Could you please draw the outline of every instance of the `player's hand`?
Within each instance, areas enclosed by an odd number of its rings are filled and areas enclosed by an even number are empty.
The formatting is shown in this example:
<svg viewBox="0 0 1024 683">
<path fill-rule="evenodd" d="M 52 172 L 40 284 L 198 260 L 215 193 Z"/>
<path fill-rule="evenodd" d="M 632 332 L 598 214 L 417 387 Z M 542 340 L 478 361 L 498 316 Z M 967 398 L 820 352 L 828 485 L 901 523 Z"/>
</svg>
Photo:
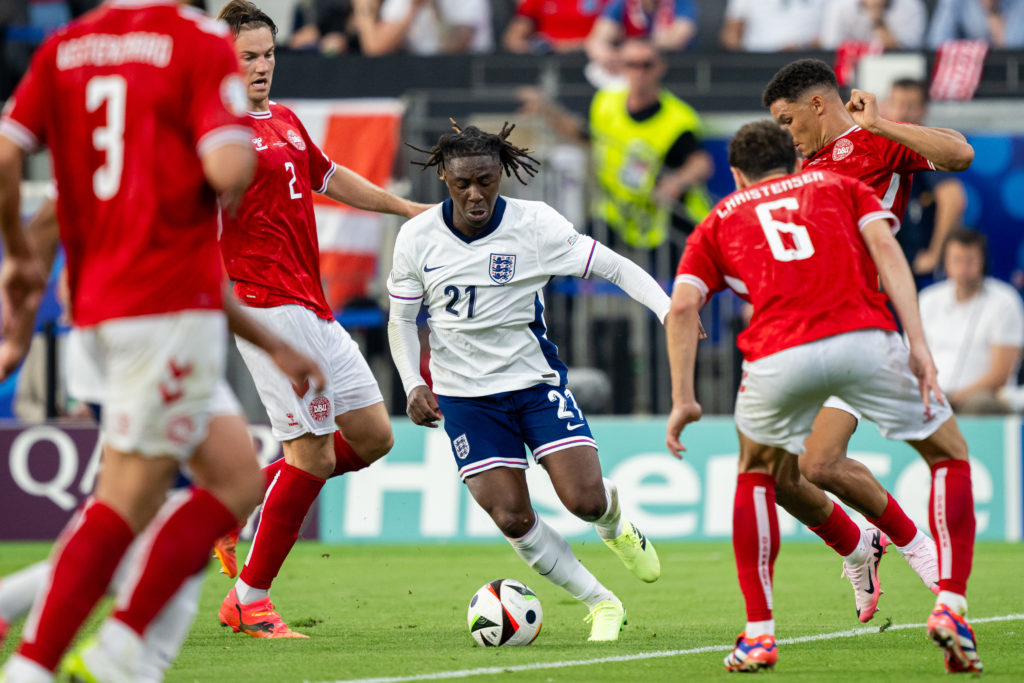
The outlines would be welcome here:
<svg viewBox="0 0 1024 683">
<path fill-rule="evenodd" d="M 916 346 L 910 349 L 909 360 L 909 365 L 912 372 L 917 379 L 924 407 L 924 414 L 927 420 L 931 415 L 931 401 L 933 397 L 938 404 L 945 405 L 945 400 L 937 381 L 937 369 L 927 347 Z"/>
<path fill-rule="evenodd" d="M 699 318 L 698 319 L 698 340 L 707 339 L 708 336 Z"/>
<path fill-rule="evenodd" d="M 312 385 L 314 393 L 321 393 L 327 384 L 322 371 L 317 363 L 311 358 L 293 348 L 287 344 L 283 343 L 276 347 L 271 355 L 272 360 L 291 382 L 296 395 L 302 397 L 306 395 Z"/>
<path fill-rule="evenodd" d="M 681 460 L 686 449 L 682 444 L 679 437 L 686 425 L 699 420 L 702 415 L 702 408 L 695 400 L 690 402 L 674 403 L 668 419 L 666 443 L 670 453 Z"/>
<path fill-rule="evenodd" d="M 443 417 L 436 399 L 432 391 L 423 384 L 414 388 L 407 397 L 407 413 L 412 421 L 418 425 L 433 428 L 438 428 L 437 421 Z"/>
<path fill-rule="evenodd" d="M 36 315 L 46 287 L 46 277 L 38 260 L 29 256 L 15 256 L 7 254 L 0 265 L 0 382 L 10 376 L 18 367 L 27 355 L 31 342 Z"/>
<path fill-rule="evenodd" d="M 871 131 L 880 118 L 876 96 L 872 93 L 856 89 L 852 89 L 850 99 L 846 105 L 846 108 L 850 113 L 855 123 L 862 128 Z"/>
</svg>

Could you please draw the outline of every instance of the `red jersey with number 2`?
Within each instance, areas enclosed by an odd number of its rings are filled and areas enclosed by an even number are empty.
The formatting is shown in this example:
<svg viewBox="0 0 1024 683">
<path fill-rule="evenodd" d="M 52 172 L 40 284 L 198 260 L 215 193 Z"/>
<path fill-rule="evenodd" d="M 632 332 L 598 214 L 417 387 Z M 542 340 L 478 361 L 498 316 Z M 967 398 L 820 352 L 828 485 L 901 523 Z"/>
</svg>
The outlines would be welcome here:
<svg viewBox="0 0 1024 683">
<path fill-rule="evenodd" d="M 676 286 L 695 285 L 706 298 L 728 286 L 753 304 L 754 313 L 749 327 L 738 336 L 737 345 L 748 362 L 802 344 L 838 334 L 866 328 L 897 329 L 884 294 L 876 289 L 877 271 L 859 231 L 872 220 L 883 219 L 895 225 L 895 216 L 884 208 L 869 186 L 856 180 L 828 172 L 808 171 L 798 174 L 767 180 L 723 198 L 689 238 L 677 272 Z"/>
<path fill-rule="evenodd" d="M 217 249 L 217 200 L 203 173 L 200 156 L 224 144 L 245 144 L 251 134 L 244 115 L 245 92 L 226 27 L 193 9 L 158 0 L 144 4 L 112 0 L 52 36 L 37 51 L 0 124 L 0 132 L 28 152 L 46 144 L 50 149 L 58 192 L 58 219 L 65 248 L 74 323 L 86 327 L 108 319 L 221 307 L 222 273 Z"/>
<path fill-rule="evenodd" d="M 328 182 L 335 171 L 335 165 L 314 143 L 294 112 L 272 101 L 267 112 L 250 112 L 253 128 L 252 143 L 258 154 L 258 169 L 235 220 L 224 217 L 221 247 L 228 275 L 235 283 L 234 291 L 243 304 L 261 308 L 292 304 L 304 306 L 329 321 L 334 318 L 324 296 L 319 267 L 319 247 L 312 194 L 325 192 Z"/>
<path fill-rule="evenodd" d="M 881 201 L 883 208 L 890 210 L 901 222 L 909 200 L 914 172 L 935 170 L 934 165 L 923 156 L 901 144 L 858 127 L 853 127 L 825 146 L 803 163 L 804 170 L 826 170 L 860 180 L 870 186 Z"/>
</svg>

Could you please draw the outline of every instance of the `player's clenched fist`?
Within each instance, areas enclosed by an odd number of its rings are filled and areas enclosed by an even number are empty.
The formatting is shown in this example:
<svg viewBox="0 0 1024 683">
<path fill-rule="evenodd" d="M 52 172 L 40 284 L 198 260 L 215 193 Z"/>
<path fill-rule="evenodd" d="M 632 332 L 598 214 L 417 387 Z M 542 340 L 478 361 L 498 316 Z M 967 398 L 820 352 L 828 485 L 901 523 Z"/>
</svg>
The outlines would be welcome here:
<svg viewBox="0 0 1024 683">
<path fill-rule="evenodd" d="M 876 97 L 873 93 L 856 89 L 853 89 L 849 100 L 846 107 L 857 125 L 864 129 L 871 130 L 880 118 L 878 108 Z"/>
<path fill-rule="evenodd" d="M 442 415 L 433 392 L 427 386 L 421 385 L 414 388 L 409 394 L 407 400 L 407 413 L 415 424 L 436 429 L 438 420 L 442 419 Z"/>
</svg>

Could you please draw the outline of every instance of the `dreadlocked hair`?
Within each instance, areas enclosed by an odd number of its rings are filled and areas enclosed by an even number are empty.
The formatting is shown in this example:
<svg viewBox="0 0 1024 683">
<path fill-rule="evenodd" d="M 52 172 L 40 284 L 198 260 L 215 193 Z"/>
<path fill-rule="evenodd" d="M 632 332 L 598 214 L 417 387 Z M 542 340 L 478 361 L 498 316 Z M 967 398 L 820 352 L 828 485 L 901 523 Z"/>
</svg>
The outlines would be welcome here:
<svg viewBox="0 0 1024 683">
<path fill-rule="evenodd" d="M 521 184 L 525 185 L 526 181 L 519 171 L 530 177 L 536 176 L 539 162 L 531 156 L 534 152 L 525 148 L 518 147 L 507 140 L 516 125 L 505 121 L 500 132 L 496 134 L 485 132 L 474 126 L 461 128 L 454 119 L 449 118 L 454 132 L 442 134 L 435 146 L 428 151 L 408 144 L 409 147 L 428 156 L 425 161 L 411 161 L 416 165 L 421 166 L 423 171 L 433 166 L 438 176 L 443 178 L 445 162 L 454 158 L 474 156 L 489 156 L 498 160 L 508 177 L 514 175 Z"/>
</svg>

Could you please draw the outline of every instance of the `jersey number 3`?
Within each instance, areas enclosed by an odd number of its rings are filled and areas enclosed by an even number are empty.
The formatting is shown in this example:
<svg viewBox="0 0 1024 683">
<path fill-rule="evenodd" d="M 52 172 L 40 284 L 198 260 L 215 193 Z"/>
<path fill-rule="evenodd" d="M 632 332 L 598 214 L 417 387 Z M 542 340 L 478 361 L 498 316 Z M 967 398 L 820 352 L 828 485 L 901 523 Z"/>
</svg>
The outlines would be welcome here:
<svg viewBox="0 0 1024 683">
<path fill-rule="evenodd" d="M 95 196 L 101 200 L 108 200 L 115 196 L 119 190 L 124 164 L 124 138 L 127 83 L 121 75 L 92 77 L 86 85 L 86 107 L 89 112 L 96 112 L 106 103 L 106 124 L 93 130 L 92 142 L 95 149 L 105 153 L 105 162 L 93 174 L 93 188 Z"/>
<path fill-rule="evenodd" d="M 773 218 L 771 212 L 778 209 L 786 209 L 796 212 L 799 208 L 798 200 L 794 197 L 786 197 L 778 200 L 761 203 L 755 206 L 755 211 L 767 240 L 772 253 L 776 260 L 785 262 L 808 259 L 814 254 L 814 247 L 811 242 L 806 226 L 780 221 Z"/>
</svg>

